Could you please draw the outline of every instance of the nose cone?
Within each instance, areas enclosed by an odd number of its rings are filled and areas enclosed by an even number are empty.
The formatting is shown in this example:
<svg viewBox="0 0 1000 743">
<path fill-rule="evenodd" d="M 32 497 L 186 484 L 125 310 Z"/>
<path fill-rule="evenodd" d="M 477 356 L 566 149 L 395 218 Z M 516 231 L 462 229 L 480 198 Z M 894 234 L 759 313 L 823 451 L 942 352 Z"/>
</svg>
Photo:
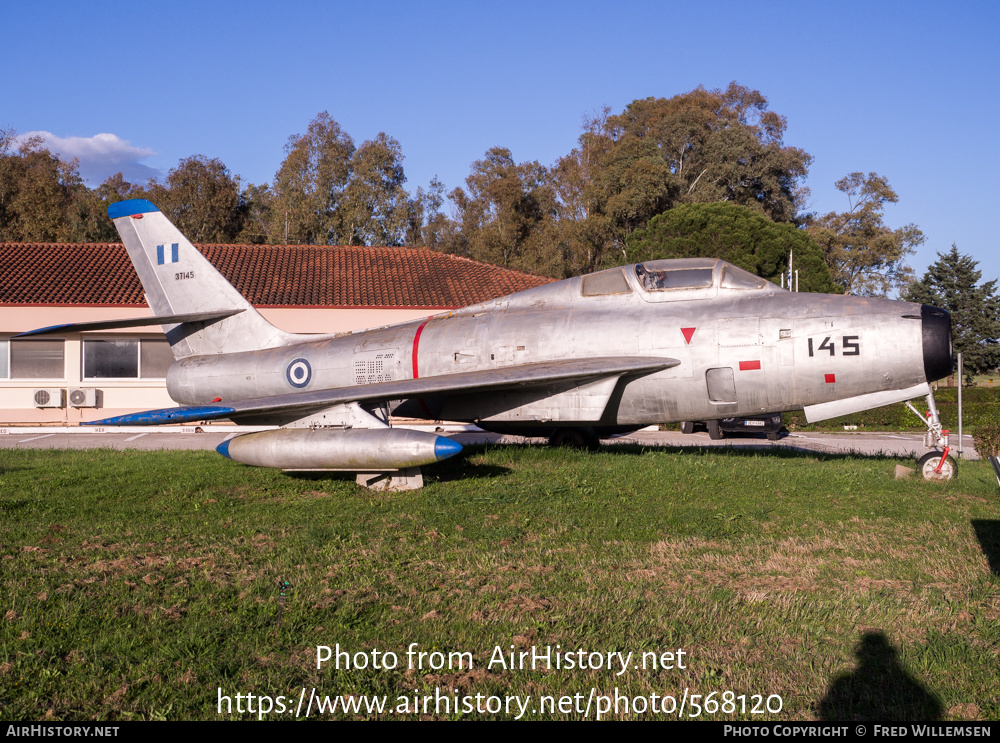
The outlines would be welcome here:
<svg viewBox="0 0 1000 743">
<path fill-rule="evenodd" d="M 445 437 L 437 437 L 434 446 L 434 455 L 438 461 L 451 457 L 461 452 L 463 447 L 457 442 Z"/>
<path fill-rule="evenodd" d="M 928 305 L 921 305 L 923 357 L 926 381 L 931 382 L 947 376 L 952 373 L 954 366 L 953 362 L 951 328 L 950 314 L 946 310 Z"/>
</svg>

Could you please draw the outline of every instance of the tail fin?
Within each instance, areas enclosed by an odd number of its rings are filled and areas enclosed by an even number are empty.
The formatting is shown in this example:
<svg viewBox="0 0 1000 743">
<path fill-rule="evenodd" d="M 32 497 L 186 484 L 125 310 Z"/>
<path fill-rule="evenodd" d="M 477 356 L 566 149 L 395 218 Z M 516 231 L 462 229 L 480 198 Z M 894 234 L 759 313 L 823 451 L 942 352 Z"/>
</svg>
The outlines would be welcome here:
<svg viewBox="0 0 1000 743">
<path fill-rule="evenodd" d="M 255 350 L 283 345 L 292 337 L 271 325 L 249 303 L 151 202 L 142 198 L 114 203 L 108 207 L 108 213 L 120 235 L 145 291 L 147 301 L 156 316 L 235 310 L 244 310 L 237 314 L 221 319 L 165 325 L 164 330 L 176 359 L 189 356 Z"/>
</svg>

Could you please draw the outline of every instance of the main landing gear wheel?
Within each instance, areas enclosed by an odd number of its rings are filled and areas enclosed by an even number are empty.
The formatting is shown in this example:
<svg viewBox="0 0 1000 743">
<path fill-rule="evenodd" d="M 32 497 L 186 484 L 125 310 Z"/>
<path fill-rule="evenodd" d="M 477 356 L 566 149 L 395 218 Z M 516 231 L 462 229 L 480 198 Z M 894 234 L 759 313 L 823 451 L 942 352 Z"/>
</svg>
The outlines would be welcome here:
<svg viewBox="0 0 1000 743">
<path fill-rule="evenodd" d="M 942 464 L 941 461 L 941 452 L 929 452 L 920 458 L 918 462 L 918 471 L 925 480 L 936 481 L 947 481 L 957 477 L 957 462 L 949 455 Z M 940 464 L 940 472 L 937 471 Z"/>
<path fill-rule="evenodd" d="M 717 420 L 710 420 L 705 422 L 709 436 L 711 440 L 720 440 L 724 438 L 724 434 L 721 429 L 720 422 Z"/>
<path fill-rule="evenodd" d="M 591 451 L 597 451 L 600 447 L 600 439 L 594 431 L 584 428 L 564 428 L 556 430 L 550 437 L 549 444 L 556 447 L 566 447 L 580 449 L 587 449 Z"/>
<path fill-rule="evenodd" d="M 683 434 L 692 434 L 694 431 L 694 425 L 695 425 L 693 421 L 683 421 L 681 425 L 680 429 Z"/>
</svg>

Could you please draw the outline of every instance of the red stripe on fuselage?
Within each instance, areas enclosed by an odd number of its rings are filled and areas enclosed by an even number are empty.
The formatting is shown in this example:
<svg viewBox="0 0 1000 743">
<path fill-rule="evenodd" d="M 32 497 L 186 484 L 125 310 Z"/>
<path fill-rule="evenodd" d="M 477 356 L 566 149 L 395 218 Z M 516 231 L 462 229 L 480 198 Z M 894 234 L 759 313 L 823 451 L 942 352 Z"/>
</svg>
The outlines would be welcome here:
<svg viewBox="0 0 1000 743">
<path fill-rule="evenodd" d="M 423 330 L 430 320 L 428 319 L 423 322 L 418 328 L 414 337 L 412 351 L 412 373 L 413 379 L 419 378 L 418 353 L 419 340 Z M 422 397 L 417 399 L 418 403 L 423 411 L 430 417 L 434 417 Z"/>
<path fill-rule="evenodd" d="M 419 340 L 423 330 L 429 321 L 429 319 L 423 322 L 418 328 L 414 337 L 411 358 L 412 356 L 412 376 L 415 380 L 419 377 L 418 366 L 418 350 Z"/>
</svg>

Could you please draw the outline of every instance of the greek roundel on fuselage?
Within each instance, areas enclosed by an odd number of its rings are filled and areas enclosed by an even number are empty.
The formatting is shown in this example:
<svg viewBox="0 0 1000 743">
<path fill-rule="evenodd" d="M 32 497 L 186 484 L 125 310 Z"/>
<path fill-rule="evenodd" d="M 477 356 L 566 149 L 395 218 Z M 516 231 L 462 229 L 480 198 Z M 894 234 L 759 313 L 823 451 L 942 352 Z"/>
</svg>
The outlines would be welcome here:
<svg viewBox="0 0 1000 743">
<path fill-rule="evenodd" d="M 309 382 L 311 378 L 311 366 L 306 358 L 296 358 L 291 361 L 286 368 L 286 378 L 290 385 L 299 389 L 304 388 Z"/>
</svg>

